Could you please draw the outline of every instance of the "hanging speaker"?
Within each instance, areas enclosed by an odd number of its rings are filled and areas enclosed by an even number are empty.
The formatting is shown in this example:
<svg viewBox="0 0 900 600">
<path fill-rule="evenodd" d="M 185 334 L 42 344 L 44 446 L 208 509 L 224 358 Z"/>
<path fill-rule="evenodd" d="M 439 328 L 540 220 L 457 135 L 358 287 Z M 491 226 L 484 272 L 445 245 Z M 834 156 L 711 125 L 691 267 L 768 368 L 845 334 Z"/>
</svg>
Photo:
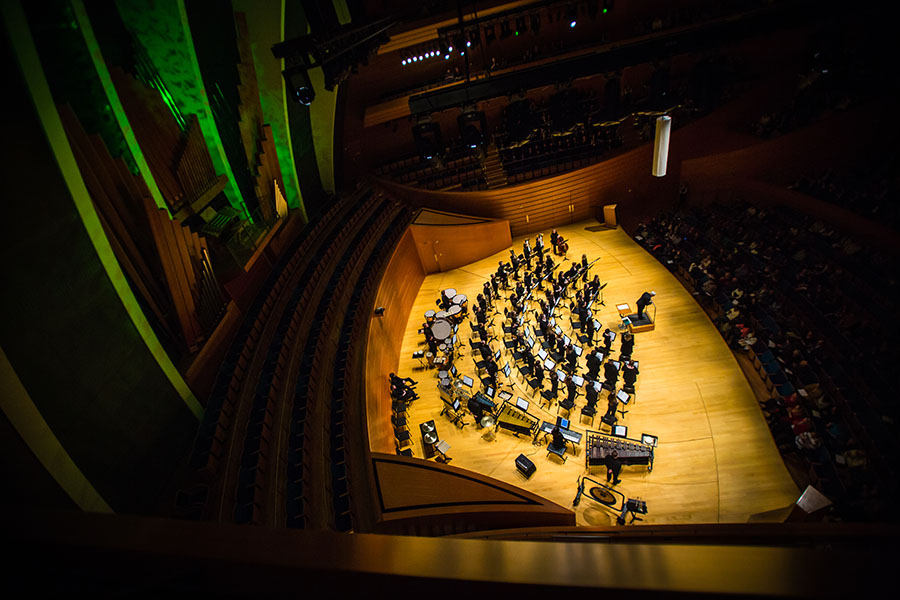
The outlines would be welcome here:
<svg viewBox="0 0 900 600">
<path fill-rule="evenodd" d="M 666 175 L 669 142 L 671 127 L 671 117 L 667 116 L 662 116 L 657 118 L 656 125 L 652 171 L 652 175 L 658 177 L 662 177 Z"/>
</svg>

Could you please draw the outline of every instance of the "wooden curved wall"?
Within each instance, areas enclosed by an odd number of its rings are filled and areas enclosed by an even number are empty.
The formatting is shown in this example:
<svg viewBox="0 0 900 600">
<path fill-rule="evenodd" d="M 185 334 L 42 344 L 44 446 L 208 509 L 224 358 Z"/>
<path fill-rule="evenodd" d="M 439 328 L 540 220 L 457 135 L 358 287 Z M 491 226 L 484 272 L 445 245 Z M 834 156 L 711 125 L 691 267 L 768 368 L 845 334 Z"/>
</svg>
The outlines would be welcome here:
<svg viewBox="0 0 900 600">
<path fill-rule="evenodd" d="M 391 399 L 389 391 L 388 374 L 397 370 L 399 362 L 399 355 L 409 315 L 425 275 L 425 271 L 419 259 L 412 233 L 408 228 L 401 238 L 381 279 L 376 296 L 375 307 L 383 306 L 386 310 L 382 316 L 373 316 L 370 323 L 367 340 L 365 386 L 369 446 L 373 451 L 394 453 L 393 431 L 390 422 L 391 408 Z"/>
<path fill-rule="evenodd" d="M 495 219 L 509 220 L 512 237 L 536 231 L 544 231 L 556 225 L 587 219 L 599 213 L 603 205 L 617 203 L 621 221 L 626 221 L 635 208 L 646 203 L 655 204 L 663 198 L 673 199 L 677 189 L 677 174 L 664 178 L 653 178 L 650 173 L 652 147 L 648 144 L 606 161 L 554 177 L 550 177 L 500 189 L 474 192 L 441 192 L 424 190 L 383 180 L 377 182 L 392 195 L 417 206 L 457 212 Z"/>
<path fill-rule="evenodd" d="M 510 224 L 504 220 L 460 225 L 430 225 L 414 224 L 410 226 L 421 263 L 428 274 L 455 269 L 496 253 L 511 246 Z"/>
</svg>

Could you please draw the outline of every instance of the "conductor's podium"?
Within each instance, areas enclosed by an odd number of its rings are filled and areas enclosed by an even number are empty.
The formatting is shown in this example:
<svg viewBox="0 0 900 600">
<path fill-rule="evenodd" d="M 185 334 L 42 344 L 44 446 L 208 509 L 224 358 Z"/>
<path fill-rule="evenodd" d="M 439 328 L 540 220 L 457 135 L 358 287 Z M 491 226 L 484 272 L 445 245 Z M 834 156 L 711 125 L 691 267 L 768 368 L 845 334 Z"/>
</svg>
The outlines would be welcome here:
<svg viewBox="0 0 900 600">
<path fill-rule="evenodd" d="M 615 305 L 619 315 L 623 320 L 627 319 L 628 327 L 631 334 L 649 331 L 655 329 L 655 318 L 651 318 L 650 311 L 655 317 L 655 306 L 653 303 L 645 309 L 642 318 L 638 319 L 637 314 L 633 312 L 629 304 L 625 303 Z"/>
</svg>

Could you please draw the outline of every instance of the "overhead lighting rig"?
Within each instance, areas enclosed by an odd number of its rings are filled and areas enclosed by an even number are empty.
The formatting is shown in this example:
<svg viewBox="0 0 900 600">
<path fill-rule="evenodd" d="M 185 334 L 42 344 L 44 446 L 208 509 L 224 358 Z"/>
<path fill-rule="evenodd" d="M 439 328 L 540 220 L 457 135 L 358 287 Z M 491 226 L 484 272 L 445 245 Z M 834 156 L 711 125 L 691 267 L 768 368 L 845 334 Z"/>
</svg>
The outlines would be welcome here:
<svg viewBox="0 0 900 600">
<path fill-rule="evenodd" d="M 320 66 L 323 70 L 326 90 L 331 91 L 338 85 L 349 77 L 351 73 L 356 73 L 360 64 L 367 65 L 369 59 L 389 38 L 387 31 L 396 21 L 391 17 L 361 26 L 343 26 L 336 31 L 326 34 L 314 34 L 283 41 L 273 46 L 272 50 L 274 57 L 285 60 L 285 68 L 282 73 L 289 90 L 289 95 L 297 101 L 307 106 L 315 99 L 315 91 L 309 79 L 308 70 Z"/>
</svg>

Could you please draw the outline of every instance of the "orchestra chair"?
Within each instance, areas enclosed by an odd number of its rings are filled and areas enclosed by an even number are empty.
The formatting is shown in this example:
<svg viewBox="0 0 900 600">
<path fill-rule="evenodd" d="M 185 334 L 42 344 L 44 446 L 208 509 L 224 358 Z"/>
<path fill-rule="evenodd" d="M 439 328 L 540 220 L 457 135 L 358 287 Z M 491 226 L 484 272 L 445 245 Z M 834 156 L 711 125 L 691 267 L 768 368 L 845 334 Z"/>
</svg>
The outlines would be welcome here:
<svg viewBox="0 0 900 600">
<path fill-rule="evenodd" d="M 617 417 L 615 416 L 615 412 L 611 413 L 607 412 L 601 419 L 602 423 L 607 425 L 613 430 L 617 422 Z"/>
<path fill-rule="evenodd" d="M 410 432 L 408 430 L 399 431 L 395 430 L 395 436 L 397 443 L 398 447 L 402 449 L 412 445 Z"/>
<path fill-rule="evenodd" d="M 566 398 L 559 402 L 558 407 L 557 414 L 559 414 L 560 409 L 566 410 L 568 414 L 574 408 L 575 404 L 574 400 L 570 401 L 567 396 Z"/>
<path fill-rule="evenodd" d="M 563 463 L 565 463 L 567 459 L 566 453 L 567 443 L 564 439 L 562 446 L 554 446 L 552 440 L 548 445 L 548 458 L 552 453 L 562 459 Z"/>
<path fill-rule="evenodd" d="M 591 426 L 593 426 L 594 419 L 596 414 L 596 404 L 589 404 L 581 409 L 581 417 L 582 421 L 585 416 L 590 417 Z"/>
<path fill-rule="evenodd" d="M 541 390 L 540 394 L 543 400 L 541 402 L 541 407 L 543 407 L 545 400 L 547 403 L 548 410 L 556 399 L 556 394 L 553 393 L 552 390 Z"/>
<path fill-rule="evenodd" d="M 399 414 L 393 414 L 391 418 L 392 425 L 394 426 L 395 430 L 397 429 L 408 428 L 406 416 Z"/>
<path fill-rule="evenodd" d="M 570 315 L 570 322 L 573 330 L 577 331 L 581 331 L 582 324 L 578 321 L 574 321 Z"/>
</svg>

